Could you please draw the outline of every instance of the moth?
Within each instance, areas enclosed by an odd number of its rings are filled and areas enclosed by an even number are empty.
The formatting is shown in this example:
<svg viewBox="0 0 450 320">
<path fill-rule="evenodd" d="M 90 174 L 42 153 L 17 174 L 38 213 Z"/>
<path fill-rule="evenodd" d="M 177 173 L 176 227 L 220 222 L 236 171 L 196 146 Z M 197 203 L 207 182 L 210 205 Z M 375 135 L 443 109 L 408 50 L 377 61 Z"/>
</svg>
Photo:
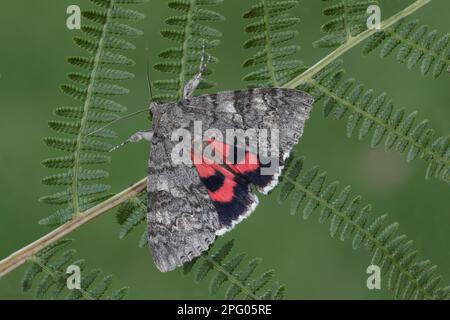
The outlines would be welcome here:
<svg viewBox="0 0 450 320">
<path fill-rule="evenodd" d="M 303 92 L 291 89 L 273 88 L 258 88 L 240 91 L 228 91 L 197 96 L 192 96 L 200 82 L 207 62 L 203 53 L 198 72 L 184 87 L 182 100 L 175 103 L 165 103 L 151 102 L 149 108 L 153 120 L 152 129 L 135 133 L 126 142 L 136 142 L 143 139 L 151 142 L 150 156 L 148 162 L 148 212 L 147 216 L 149 244 L 156 267 L 163 272 L 170 271 L 197 257 L 210 246 L 216 237 L 224 234 L 252 213 L 259 203 L 254 189 L 263 194 L 268 194 L 277 184 L 279 175 L 290 152 L 302 135 L 305 123 L 309 116 L 313 101 L 311 96 Z M 203 129 L 213 128 L 225 137 L 227 132 L 238 129 L 247 132 L 250 128 L 256 133 L 269 130 L 278 133 L 278 141 L 265 141 L 271 148 L 276 145 L 276 154 L 268 155 L 265 159 L 248 146 L 249 142 L 238 145 L 227 140 L 211 139 L 204 141 L 194 135 L 195 123 L 201 123 Z M 191 134 L 197 142 L 213 151 L 215 159 L 209 159 L 202 154 L 195 151 L 195 147 L 188 151 L 192 163 L 173 163 L 173 151 L 178 141 L 173 140 L 174 132 L 181 129 Z M 263 174 L 263 169 L 270 167 L 266 159 L 276 161 L 276 169 Z M 268 136 L 259 137 L 258 143 L 265 139 L 270 140 Z"/>
</svg>

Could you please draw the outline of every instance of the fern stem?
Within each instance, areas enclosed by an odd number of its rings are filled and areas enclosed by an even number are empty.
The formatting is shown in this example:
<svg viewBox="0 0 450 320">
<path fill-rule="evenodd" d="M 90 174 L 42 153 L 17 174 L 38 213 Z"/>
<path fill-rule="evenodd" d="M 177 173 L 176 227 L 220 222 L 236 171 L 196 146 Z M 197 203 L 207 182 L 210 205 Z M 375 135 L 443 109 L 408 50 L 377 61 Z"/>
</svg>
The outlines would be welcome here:
<svg viewBox="0 0 450 320">
<path fill-rule="evenodd" d="M 144 178 L 132 186 L 126 189 L 107 200 L 83 212 L 70 221 L 58 228 L 52 231 L 41 238 L 12 254 L 8 257 L 0 261 L 0 278 L 23 264 L 37 253 L 52 243 L 62 238 L 79 227 L 90 221 L 138 194 L 146 188 L 147 178 Z"/>
<path fill-rule="evenodd" d="M 357 231 L 363 234 L 366 239 L 370 240 L 370 242 L 374 244 L 374 246 L 383 252 L 384 256 L 388 258 L 401 272 L 403 274 L 407 276 L 411 283 L 413 283 L 417 289 L 422 292 L 425 299 L 434 299 L 434 296 L 430 295 L 427 291 L 417 280 L 411 273 L 408 269 L 404 268 L 404 267 L 386 248 L 379 240 L 371 235 L 371 233 L 351 219 L 344 213 L 337 208 L 302 185 L 296 181 L 290 178 L 286 175 L 284 178 L 294 185 L 299 190 L 307 195 L 310 199 L 314 199 L 324 207 L 328 208 L 348 224 L 353 226 Z"/>
<path fill-rule="evenodd" d="M 320 72 L 325 67 L 334 61 L 339 57 L 355 46 L 359 44 L 380 30 L 374 29 L 369 29 L 347 40 L 347 42 L 342 45 L 318 62 L 307 70 L 284 85 L 282 86 L 285 88 L 295 88 L 311 80 L 313 76 Z M 413 13 L 422 7 L 431 2 L 431 0 L 418 0 L 406 8 L 382 22 L 380 31 L 389 28 L 397 22 Z"/>
<path fill-rule="evenodd" d="M 416 147 L 425 155 L 441 162 L 448 168 L 450 165 L 450 159 L 448 159 L 444 156 L 432 150 L 429 146 L 425 146 L 414 139 L 408 134 L 403 133 L 402 131 L 386 122 L 381 121 L 380 119 L 368 112 L 360 108 L 349 102 L 343 98 L 329 90 L 325 87 L 313 79 L 311 79 L 307 83 L 315 87 L 324 93 L 324 94 L 355 112 L 361 115 L 366 119 L 369 119 L 378 125 L 382 126 L 389 132 L 395 133 L 399 137 L 403 140 Z"/>
<path fill-rule="evenodd" d="M 112 11 L 114 6 L 115 0 L 110 0 L 109 6 L 107 10 L 105 22 L 103 26 L 101 35 L 99 39 L 98 46 L 93 63 L 93 68 L 90 75 L 89 86 L 88 84 L 86 96 L 83 108 L 83 113 L 80 124 L 80 130 L 77 137 L 76 146 L 74 153 L 73 180 L 72 185 L 72 190 L 74 217 L 78 217 L 81 213 L 79 211 L 79 194 L 78 190 L 79 186 L 78 176 L 80 168 L 80 161 L 82 141 L 88 121 L 88 115 L 91 104 L 91 100 L 94 94 L 94 88 L 98 70 L 99 68 L 101 56 L 103 52 L 107 30 L 109 24 L 112 16 Z"/>
<path fill-rule="evenodd" d="M 232 274 L 225 270 L 222 266 L 209 256 L 207 254 L 203 253 L 201 256 L 212 265 L 219 272 L 225 275 L 229 281 L 237 286 L 248 296 L 255 300 L 260 300 L 260 297 L 258 296 L 252 291 L 244 284 Z"/>
</svg>

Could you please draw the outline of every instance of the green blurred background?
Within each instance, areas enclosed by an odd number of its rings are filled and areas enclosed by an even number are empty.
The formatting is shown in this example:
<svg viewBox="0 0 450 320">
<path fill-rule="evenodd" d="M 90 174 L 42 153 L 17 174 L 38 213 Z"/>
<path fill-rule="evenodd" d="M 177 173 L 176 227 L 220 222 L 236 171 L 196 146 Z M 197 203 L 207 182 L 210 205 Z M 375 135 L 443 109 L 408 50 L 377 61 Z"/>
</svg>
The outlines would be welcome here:
<svg viewBox="0 0 450 320">
<path fill-rule="evenodd" d="M 38 220 L 54 211 L 53 207 L 36 202 L 38 198 L 54 190 L 40 185 L 40 179 L 50 172 L 40 165 L 40 161 L 55 153 L 41 144 L 42 137 L 53 134 L 46 125 L 56 107 L 74 103 L 58 89 L 67 73 L 74 70 L 65 60 L 66 56 L 84 54 L 71 40 L 78 32 L 65 29 L 66 6 L 77 3 L 83 10 L 92 6 L 87 0 L 15 0 L 0 4 L 0 130 L 1 141 L 0 162 L 0 259 L 51 230 L 37 224 Z M 370 149 L 367 141 L 348 139 L 345 134 L 345 122 L 323 118 L 318 103 L 297 151 L 307 159 L 307 166 L 318 165 L 328 172 L 330 178 L 349 184 L 370 203 L 378 214 L 389 213 L 392 221 L 399 221 L 403 232 L 413 239 L 422 257 L 430 259 L 438 265 L 446 283 L 450 283 L 450 202 L 448 185 L 436 180 L 425 182 L 424 175 L 426 164 L 420 160 L 408 165 L 404 156 L 393 152 L 385 153 L 383 148 Z M 274 267 L 278 281 L 287 284 L 287 299 L 371 299 L 392 298 L 387 290 L 369 291 L 366 287 L 366 269 L 370 261 L 365 250 L 352 251 L 350 243 L 330 238 L 327 226 L 320 225 L 314 218 L 305 222 L 298 216 L 289 216 L 288 205 L 278 206 L 275 193 L 263 199 L 254 215 L 218 241 L 236 240 L 234 252 L 248 252 L 250 257 L 263 257 L 260 272 Z M 104 272 L 114 274 L 117 285 L 131 286 L 128 298 L 145 299 L 195 299 L 208 298 L 206 281 L 196 285 L 192 275 L 184 276 L 180 270 L 164 274 L 157 271 L 147 250 L 136 247 L 142 229 L 120 241 L 113 211 L 70 234 L 75 241 L 73 245 L 79 252 L 77 257 L 87 258 L 88 266 L 102 268 Z M 449 75 L 444 75 L 437 80 L 421 76 L 418 70 L 410 71 L 390 58 L 382 60 L 375 54 L 363 58 L 359 46 L 343 56 L 347 73 L 379 93 L 386 91 L 397 107 L 405 107 L 408 111 L 419 110 L 419 119 L 428 118 L 439 135 L 447 134 L 450 115 Z M 243 31 L 245 24 L 241 16 L 252 2 L 239 0 L 225 0 L 224 5 L 215 8 L 228 19 L 217 26 L 223 33 L 222 43 L 215 52 L 220 60 L 211 79 L 219 84 L 213 91 L 243 88 L 242 77 L 246 71 L 241 66 L 244 59 L 254 53 L 241 47 L 247 36 Z M 120 100 L 131 112 L 140 109 L 147 104 L 147 94 L 145 62 L 148 46 L 151 63 L 158 61 L 157 53 L 171 44 L 159 35 L 165 17 L 175 13 L 167 8 L 167 1 L 153 0 L 139 8 L 148 17 L 137 26 L 145 31 L 145 35 L 134 41 L 138 49 L 130 54 L 137 63 L 131 70 L 137 77 L 125 84 L 132 92 Z M 297 27 L 300 35 L 296 40 L 303 47 L 298 56 L 310 66 L 327 54 L 327 50 L 313 48 L 311 43 L 320 37 L 320 25 L 326 20 L 321 15 L 323 1 L 303 0 L 293 13 L 303 19 Z M 145 176 L 148 151 L 148 145 L 141 143 L 116 152 L 109 168 L 109 182 L 115 191 L 119 191 Z M 450 1 L 434 0 L 412 16 L 444 33 L 450 29 Z M 21 293 L 20 281 L 24 271 L 23 267 L 0 279 L 0 299 L 31 299 L 32 293 Z M 148 126 L 145 115 L 115 125 L 121 139 Z M 381 0 L 384 18 L 394 13 L 413 1 Z M 152 72 L 153 79 L 161 75 Z"/>
</svg>

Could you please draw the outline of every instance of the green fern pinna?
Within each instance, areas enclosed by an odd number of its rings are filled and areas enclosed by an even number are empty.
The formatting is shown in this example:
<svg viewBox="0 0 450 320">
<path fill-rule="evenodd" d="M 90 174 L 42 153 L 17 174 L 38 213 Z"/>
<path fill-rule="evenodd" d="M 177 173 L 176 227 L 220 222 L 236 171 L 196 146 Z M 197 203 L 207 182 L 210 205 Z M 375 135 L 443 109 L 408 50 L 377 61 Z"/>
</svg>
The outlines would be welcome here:
<svg viewBox="0 0 450 320">
<path fill-rule="evenodd" d="M 68 75 L 70 82 L 60 88 L 77 103 L 56 108 L 55 114 L 58 118 L 49 122 L 49 127 L 56 132 L 55 136 L 44 138 L 44 143 L 62 154 L 41 162 L 46 168 L 59 170 L 41 180 L 45 186 L 60 187 L 57 192 L 41 198 L 42 202 L 58 206 L 57 211 L 39 223 L 59 228 L 0 262 L 0 276 L 26 262 L 30 263 L 22 280 L 25 292 L 34 288 L 36 298 L 99 299 L 122 299 L 129 288 L 113 289 L 111 275 L 101 276 L 99 269 L 87 270 L 85 260 L 76 258 L 76 250 L 70 248 L 72 241 L 64 237 L 71 231 L 120 204 L 116 219 L 120 225 L 119 237 L 124 238 L 135 229 L 142 229 L 146 214 L 145 178 L 119 193 L 110 193 L 110 186 L 102 182 L 109 175 L 104 166 L 111 160 L 108 152 L 116 143 L 112 141 L 117 135 L 104 125 L 118 119 L 126 109 L 115 97 L 129 93 L 123 83 L 135 76 L 128 70 L 134 63 L 126 52 L 136 48 L 131 39 L 143 35 L 142 31 L 131 26 L 145 17 L 136 9 L 143 8 L 144 0 L 91 0 L 98 9 L 83 11 L 83 36 L 74 38 L 75 43 L 87 52 L 84 56 L 68 58 L 69 63 L 79 70 Z M 395 54 L 397 61 L 411 69 L 419 65 L 421 74 L 443 79 L 450 68 L 450 37 L 406 17 L 431 1 L 417 0 L 403 10 L 383 21 L 381 32 L 369 31 L 365 24 L 368 5 L 382 5 L 382 1 L 352 0 L 323 0 L 324 24 L 321 29 L 325 35 L 313 43 L 319 54 L 323 50 L 334 50 L 309 68 L 298 59 L 299 50 L 296 27 L 300 21 L 295 13 L 300 3 L 294 0 L 258 0 L 242 13 L 248 38 L 242 46 L 249 52 L 243 64 L 246 73 L 243 79 L 249 87 L 281 87 L 305 90 L 316 98 L 315 108 L 320 108 L 324 116 L 338 120 L 346 119 L 346 129 L 341 130 L 349 136 L 356 135 L 361 140 L 370 135 L 370 147 L 384 143 L 386 149 L 406 153 L 408 162 L 421 158 L 427 166 L 426 176 L 448 183 L 450 179 L 450 137 L 441 134 L 416 112 L 397 107 L 388 93 L 376 93 L 345 73 L 342 54 L 366 40 L 362 53 L 367 54 L 380 48 L 379 55 L 384 58 Z M 379 265 L 389 288 L 398 299 L 450 299 L 450 286 L 444 286 L 436 265 L 422 258 L 412 241 L 401 230 L 399 224 L 378 213 L 348 186 L 341 186 L 338 181 L 326 182 L 330 175 L 316 166 L 306 169 L 304 158 L 293 154 L 286 165 L 277 193 L 279 203 L 289 203 L 290 213 L 308 219 L 316 214 L 320 223 L 328 223 L 331 237 L 342 240 L 350 240 L 354 249 L 365 247 L 371 255 L 370 263 Z M 203 45 L 211 56 L 212 66 L 219 61 L 212 52 L 221 44 L 219 40 L 226 29 L 225 17 L 218 12 L 224 0 L 168 0 L 168 7 L 176 13 L 165 20 L 167 26 L 161 32 L 162 37 L 175 43 L 159 53 L 160 60 L 153 68 L 165 75 L 152 83 L 157 92 L 153 99 L 160 101 L 179 101 L 185 82 L 197 71 Z M 230 254 L 235 241 L 231 240 L 211 249 L 183 267 L 184 274 L 193 274 L 197 282 L 209 278 L 209 294 L 232 299 L 281 299 L 288 287 L 274 280 L 275 270 L 259 271 L 260 258 L 248 258 L 246 253 Z M 70 291 L 65 287 L 69 276 L 66 272 L 68 265 L 78 265 L 84 274 L 80 289 Z M 214 90 L 215 83 L 209 79 L 214 70 L 208 69 L 199 89 Z M 144 231 L 138 246 L 145 247 L 148 240 Z"/>
</svg>

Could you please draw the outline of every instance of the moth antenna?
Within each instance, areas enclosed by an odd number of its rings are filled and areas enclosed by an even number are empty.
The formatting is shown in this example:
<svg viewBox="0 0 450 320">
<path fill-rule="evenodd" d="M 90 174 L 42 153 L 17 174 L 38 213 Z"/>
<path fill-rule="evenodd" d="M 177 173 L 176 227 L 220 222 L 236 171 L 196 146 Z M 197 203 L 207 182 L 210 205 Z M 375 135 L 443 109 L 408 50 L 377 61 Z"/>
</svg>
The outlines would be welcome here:
<svg viewBox="0 0 450 320">
<path fill-rule="evenodd" d="M 103 126 L 92 132 L 91 132 L 85 136 L 88 137 L 118 122 L 122 120 L 127 119 L 144 112 L 148 112 L 148 107 L 144 108 L 146 109 L 142 109 L 132 113 L 116 119 Z"/>
</svg>

